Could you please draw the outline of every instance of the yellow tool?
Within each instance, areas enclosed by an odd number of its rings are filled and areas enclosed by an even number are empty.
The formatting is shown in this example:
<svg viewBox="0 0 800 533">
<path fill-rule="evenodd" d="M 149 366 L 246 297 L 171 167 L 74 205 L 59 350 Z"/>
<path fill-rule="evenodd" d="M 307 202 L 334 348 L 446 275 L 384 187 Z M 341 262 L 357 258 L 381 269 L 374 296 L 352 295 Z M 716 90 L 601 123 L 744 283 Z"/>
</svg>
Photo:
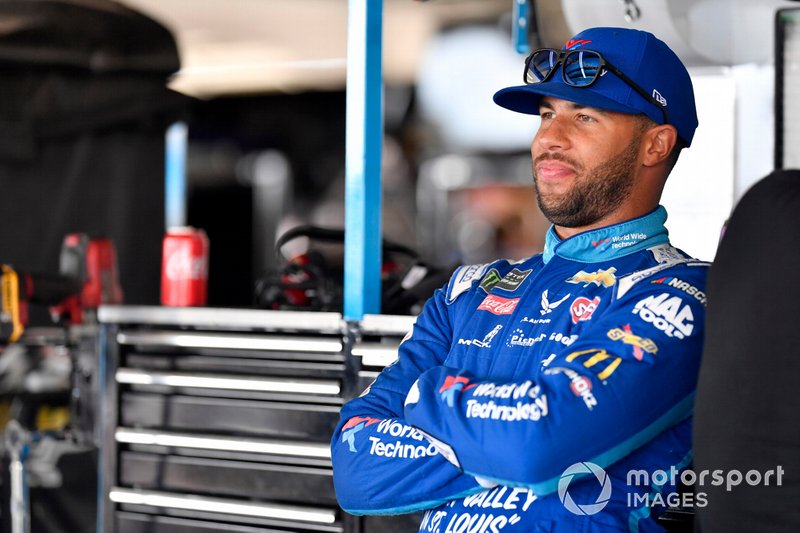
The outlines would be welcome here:
<svg viewBox="0 0 800 533">
<path fill-rule="evenodd" d="M 0 296 L 2 301 L 0 303 L 0 343 L 5 344 L 9 344 L 17 341 L 21 336 L 24 330 L 23 319 L 21 315 L 20 292 L 19 277 L 16 271 L 9 265 L 3 264 L 0 270 Z"/>
</svg>

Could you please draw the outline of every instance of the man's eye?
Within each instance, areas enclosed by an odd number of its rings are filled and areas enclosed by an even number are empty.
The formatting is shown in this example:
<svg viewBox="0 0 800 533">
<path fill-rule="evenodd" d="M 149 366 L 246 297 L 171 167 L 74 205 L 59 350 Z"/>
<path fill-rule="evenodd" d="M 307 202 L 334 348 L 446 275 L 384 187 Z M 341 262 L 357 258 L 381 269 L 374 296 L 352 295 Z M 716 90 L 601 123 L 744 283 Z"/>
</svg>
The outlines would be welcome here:
<svg viewBox="0 0 800 533">
<path fill-rule="evenodd" d="M 548 120 L 553 118 L 554 114 L 552 111 L 541 111 L 540 114 L 542 120 Z"/>
<path fill-rule="evenodd" d="M 589 122 L 594 121 L 594 118 L 588 115 L 584 114 L 580 114 L 579 116 L 578 114 L 578 120 L 584 122 Z"/>
</svg>

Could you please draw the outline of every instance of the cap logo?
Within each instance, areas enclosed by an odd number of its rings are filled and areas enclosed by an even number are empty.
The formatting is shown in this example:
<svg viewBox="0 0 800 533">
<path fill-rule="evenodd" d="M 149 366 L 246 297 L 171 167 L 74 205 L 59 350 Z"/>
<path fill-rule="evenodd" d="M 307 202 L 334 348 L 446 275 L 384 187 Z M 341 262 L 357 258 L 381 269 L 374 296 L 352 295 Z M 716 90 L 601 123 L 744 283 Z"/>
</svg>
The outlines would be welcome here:
<svg viewBox="0 0 800 533">
<path fill-rule="evenodd" d="M 569 50 L 591 43 L 591 41 L 589 40 L 585 40 L 579 39 L 577 40 L 571 39 L 567 41 L 565 45 L 565 49 Z"/>
<path fill-rule="evenodd" d="M 654 88 L 652 95 L 656 101 L 657 100 L 662 106 L 666 107 L 667 105 L 667 99 L 656 90 Z"/>
</svg>

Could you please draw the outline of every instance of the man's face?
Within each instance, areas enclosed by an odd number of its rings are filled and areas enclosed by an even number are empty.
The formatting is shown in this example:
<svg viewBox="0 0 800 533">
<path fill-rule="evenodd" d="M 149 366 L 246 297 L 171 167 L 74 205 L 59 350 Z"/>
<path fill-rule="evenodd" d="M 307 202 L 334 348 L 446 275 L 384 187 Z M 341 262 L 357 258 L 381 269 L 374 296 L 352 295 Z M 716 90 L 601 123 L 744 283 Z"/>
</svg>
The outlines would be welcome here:
<svg viewBox="0 0 800 533">
<path fill-rule="evenodd" d="M 639 154 L 641 122 L 634 116 L 597 109 L 554 98 L 544 97 L 540 106 L 541 124 L 532 144 L 532 151 L 534 183 L 540 208 L 544 215 L 557 226 L 577 228 L 591 225 L 617 210 L 631 197 Z"/>
</svg>

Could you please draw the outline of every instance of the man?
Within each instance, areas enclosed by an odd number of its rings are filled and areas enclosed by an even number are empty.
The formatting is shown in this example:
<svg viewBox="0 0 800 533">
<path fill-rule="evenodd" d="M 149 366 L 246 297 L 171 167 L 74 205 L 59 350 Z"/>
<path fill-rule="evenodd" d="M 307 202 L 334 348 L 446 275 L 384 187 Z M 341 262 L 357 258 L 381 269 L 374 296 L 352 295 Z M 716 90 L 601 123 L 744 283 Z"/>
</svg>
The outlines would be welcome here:
<svg viewBox="0 0 800 533">
<path fill-rule="evenodd" d="M 419 531 L 458 532 L 660 530 L 655 518 L 671 502 L 672 482 L 660 474 L 678 472 L 690 462 L 690 419 L 702 341 L 706 263 L 695 261 L 669 244 L 660 194 L 681 146 L 690 146 L 697 122 L 692 86 L 687 71 L 675 54 L 652 34 L 629 29 L 595 28 L 579 33 L 560 50 L 538 50 L 525 61 L 526 85 L 503 89 L 494 96 L 498 104 L 515 111 L 541 115 L 542 123 L 532 145 L 534 183 L 541 209 L 553 224 L 547 235 L 544 253 L 516 263 L 503 260 L 460 268 L 428 302 L 399 349 L 399 360 L 385 369 L 362 396 L 346 404 L 331 444 L 335 486 L 341 507 L 352 514 L 393 514 L 426 510 Z"/>
</svg>

